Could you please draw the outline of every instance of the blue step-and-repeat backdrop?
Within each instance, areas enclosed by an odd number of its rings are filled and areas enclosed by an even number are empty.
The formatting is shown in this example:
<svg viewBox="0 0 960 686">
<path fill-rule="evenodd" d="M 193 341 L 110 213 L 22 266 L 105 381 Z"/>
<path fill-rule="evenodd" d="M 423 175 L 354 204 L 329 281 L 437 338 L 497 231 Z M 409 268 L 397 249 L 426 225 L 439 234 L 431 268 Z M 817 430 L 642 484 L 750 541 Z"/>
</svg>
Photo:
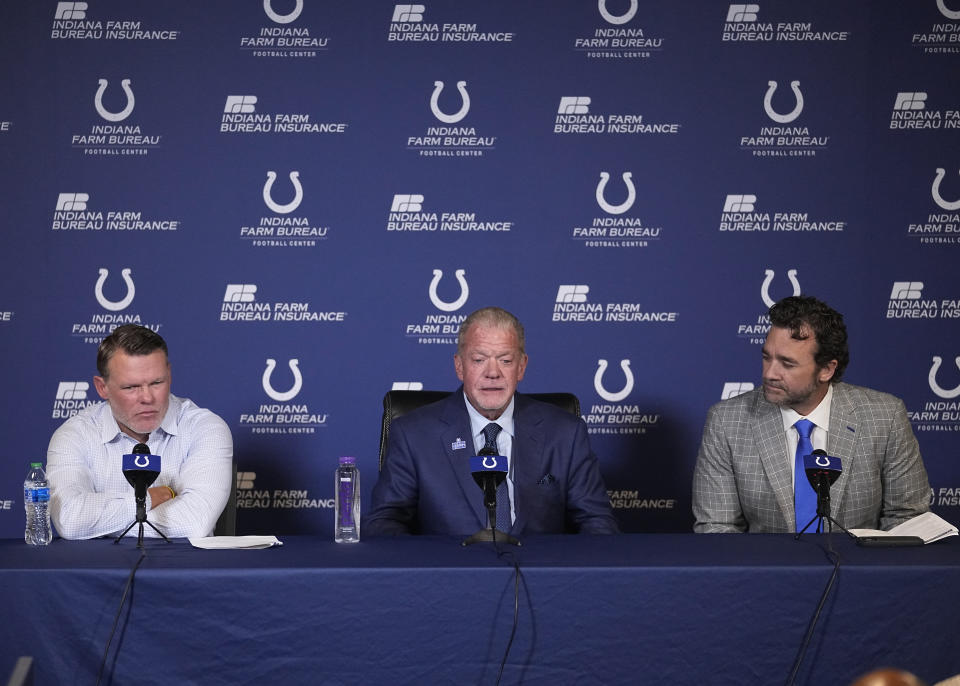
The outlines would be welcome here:
<svg viewBox="0 0 960 686">
<path fill-rule="evenodd" d="M 454 336 L 467 312 L 494 303 L 515 312 L 527 326 L 530 366 L 519 390 L 576 392 L 617 514 L 626 532 L 690 531 L 691 476 L 707 407 L 757 384 L 768 304 L 794 292 L 819 296 L 845 314 L 853 348 L 847 380 L 899 395 L 907 405 L 929 471 L 934 511 L 960 522 L 960 80 L 960 0 L 877 0 L 729 3 L 712 0 L 426 0 L 421 4 L 308 0 L 15 1 L 0 5 L 0 222 L 0 346 L 5 382 L 0 478 L 0 536 L 17 537 L 23 531 L 22 479 L 61 421 L 98 399 L 91 380 L 98 341 L 120 323 L 137 322 L 159 331 L 171 347 L 173 391 L 217 412 L 232 426 L 239 472 L 239 533 L 332 534 L 333 472 L 338 455 L 357 456 L 367 499 L 375 479 L 382 397 L 389 388 L 454 389 Z"/>
</svg>

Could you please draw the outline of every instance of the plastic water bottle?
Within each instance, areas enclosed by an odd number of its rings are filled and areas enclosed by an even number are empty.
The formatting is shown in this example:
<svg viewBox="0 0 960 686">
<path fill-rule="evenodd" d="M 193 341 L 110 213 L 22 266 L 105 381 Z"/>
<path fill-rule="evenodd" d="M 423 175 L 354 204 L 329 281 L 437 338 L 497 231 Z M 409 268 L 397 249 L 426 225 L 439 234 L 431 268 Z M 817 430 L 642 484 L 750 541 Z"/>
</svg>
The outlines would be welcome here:
<svg viewBox="0 0 960 686">
<path fill-rule="evenodd" d="M 340 457 L 339 462 L 335 475 L 335 541 L 339 543 L 354 543 L 360 541 L 360 493 L 359 474 L 354 457 Z"/>
<path fill-rule="evenodd" d="M 52 533 L 49 510 L 49 488 L 46 476 L 41 463 L 35 462 L 30 464 L 30 469 L 24 483 L 24 500 L 26 519 L 25 542 L 30 545 L 48 545 L 52 539 Z"/>
</svg>

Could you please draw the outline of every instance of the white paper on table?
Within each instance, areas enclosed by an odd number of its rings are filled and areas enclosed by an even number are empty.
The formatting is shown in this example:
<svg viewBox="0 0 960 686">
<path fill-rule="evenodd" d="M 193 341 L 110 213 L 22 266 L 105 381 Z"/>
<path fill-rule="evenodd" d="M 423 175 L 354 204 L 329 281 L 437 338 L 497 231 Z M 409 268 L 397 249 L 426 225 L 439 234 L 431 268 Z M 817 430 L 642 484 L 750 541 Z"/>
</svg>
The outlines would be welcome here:
<svg viewBox="0 0 960 686">
<path fill-rule="evenodd" d="M 261 549 L 283 545 L 281 541 L 274 536 L 253 535 L 245 536 L 221 536 L 188 538 L 189 542 L 195 547 L 203 549 Z"/>
<path fill-rule="evenodd" d="M 932 512 L 927 512 L 910 519 L 894 527 L 888 531 L 865 529 L 850 529 L 851 533 L 858 537 L 867 536 L 871 537 L 894 536 L 914 536 L 923 539 L 926 544 L 951 536 L 958 535 L 958 529 L 948 522 Z"/>
</svg>

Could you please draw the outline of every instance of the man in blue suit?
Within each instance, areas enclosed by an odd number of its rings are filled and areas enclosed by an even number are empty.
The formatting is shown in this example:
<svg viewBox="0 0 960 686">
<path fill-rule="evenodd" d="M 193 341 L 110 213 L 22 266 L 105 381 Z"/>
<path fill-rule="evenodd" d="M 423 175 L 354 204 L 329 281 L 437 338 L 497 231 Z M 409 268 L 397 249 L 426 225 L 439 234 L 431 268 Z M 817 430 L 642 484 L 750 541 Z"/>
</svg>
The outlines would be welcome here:
<svg viewBox="0 0 960 686">
<path fill-rule="evenodd" d="M 515 392 L 527 366 L 523 327 L 514 315 L 502 309 L 490 307 L 471 313 L 461 326 L 454 361 L 456 373 L 464 385 L 448 397 L 397 418 L 391 426 L 387 456 L 372 495 L 372 505 L 361 527 L 365 535 L 425 534 L 470 535 L 487 526 L 488 520 L 482 494 L 471 475 L 469 458 L 494 441 L 497 454 L 508 457 L 507 502 L 498 495 L 499 507 L 509 506 L 498 514 L 498 528 L 516 536 L 543 533 L 618 533 L 595 454 L 591 450 L 584 421 L 552 405 L 533 400 Z"/>
</svg>

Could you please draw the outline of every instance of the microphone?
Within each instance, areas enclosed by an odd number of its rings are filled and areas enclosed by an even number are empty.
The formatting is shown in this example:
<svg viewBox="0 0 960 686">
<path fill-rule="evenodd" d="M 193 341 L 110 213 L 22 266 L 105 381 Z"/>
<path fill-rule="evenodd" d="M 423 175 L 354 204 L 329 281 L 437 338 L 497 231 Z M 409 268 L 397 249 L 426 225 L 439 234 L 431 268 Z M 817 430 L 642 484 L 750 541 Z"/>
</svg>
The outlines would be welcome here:
<svg viewBox="0 0 960 686">
<path fill-rule="evenodd" d="M 823 449 L 816 449 L 812 454 L 804 456 L 804 470 L 809 482 L 818 495 L 817 514 L 822 517 L 830 517 L 830 487 L 835 483 L 842 473 L 842 464 L 840 458 L 827 455 Z"/>
<path fill-rule="evenodd" d="M 470 457 L 470 467 L 473 478 L 483 491 L 484 497 L 484 504 L 487 510 L 488 520 L 488 527 L 480 530 L 462 542 L 464 546 L 479 542 L 501 542 L 521 546 L 520 541 L 508 533 L 498 531 L 496 527 L 497 499 L 497 487 L 506 480 L 508 469 L 507 457 L 501 455 L 497 455 L 494 448 L 483 447 L 477 455 Z"/>
<path fill-rule="evenodd" d="M 506 457 L 498 455 L 491 449 L 484 448 L 479 451 L 477 456 L 470 457 L 470 467 L 472 475 L 479 487 L 483 490 L 485 507 L 495 513 L 497 504 L 497 488 L 505 481 L 508 469 Z"/>
<path fill-rule="evenodd" d="M 137 522 L 146 521 L 146 499 L 147 489 L 159 476 L 161 469 L 161 459 L 159 455 L 151 455 L 149 447 L 145 444 L 139 443 L 133 449 L 133 453 L 122 455 L 122 473 L 130 485 L 134 487 L 137 510 Z"/>
</svg>

